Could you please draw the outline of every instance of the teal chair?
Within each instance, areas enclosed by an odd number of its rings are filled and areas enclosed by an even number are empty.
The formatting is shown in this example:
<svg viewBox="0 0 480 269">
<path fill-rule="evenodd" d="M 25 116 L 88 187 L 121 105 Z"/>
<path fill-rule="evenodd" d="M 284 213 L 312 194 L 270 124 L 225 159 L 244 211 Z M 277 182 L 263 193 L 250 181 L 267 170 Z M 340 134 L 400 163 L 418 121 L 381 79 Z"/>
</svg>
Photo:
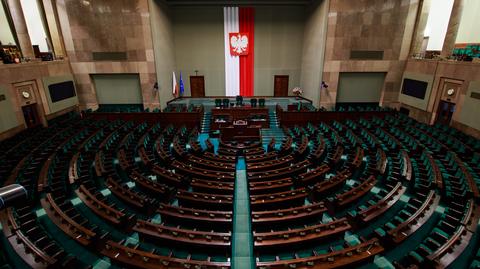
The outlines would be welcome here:
<svg viewBox="0 0 480 269">
<path fill-rule="evenodd" d="M 243 106 L 243 97 L 241 95 L 237 95 L 239 96 L 236 96 L 236 106 Z"/>
<path fill-rule="evenodd" d="M 224 100 L 223 98 L 223 106 L 224 108 L 228 108 L 229 106 L 229 102 L 230 104 L 229 99 L 225 98 Z"/>
<path fill-rule="evenodd" d="M 250 99 L 251 108 L 252 107 L 256 107 L 257 105 L 257 99 L 255 98 L 254 98 Z"/>
<path fill-rule="evenodd" d="M 264 107 L 265 105 L 265 99 L 264 98 L 260 98 L 258 101 L 260 107 Z"/>
<path fill-rule="evenodd" d="M 220 99 L 215 99 L 215 107 L 221 107 L 222 105 L 222 100 Z"/>
</svg>

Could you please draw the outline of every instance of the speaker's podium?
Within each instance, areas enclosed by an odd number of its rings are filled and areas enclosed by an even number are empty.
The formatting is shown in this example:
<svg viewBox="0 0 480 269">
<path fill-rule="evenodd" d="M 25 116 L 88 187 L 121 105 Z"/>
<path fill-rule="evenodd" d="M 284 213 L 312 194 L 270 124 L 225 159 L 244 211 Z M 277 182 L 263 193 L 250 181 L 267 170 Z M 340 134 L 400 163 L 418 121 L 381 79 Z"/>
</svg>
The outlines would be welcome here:
<svg viewBox="0 0 480 269">
<path fill-rule="evenodd" d="M 260 133 L 261 125 L 249 125 L 248 121 L 244 120 L 235 120 L 231 126 L 220 127 L 220 133 L 222 141 L 236 141 L 240 142 L 249 141 L 260 141 Z"/>
<path fill-rule="evenodd" d="M 241 142 L 248 141 L 256 141 L 260 140 L 260 128 L 268 128 L 269 124 L 269 119 L 268 108 L 260 108 L 248 106 L 234 106 L 236 107 L 214 108 L 212 110 L 212 122 L 211 127 L 212 131 L 220 130 L 220 138 L 224 141 L 237 141 Z"/>
</svg>

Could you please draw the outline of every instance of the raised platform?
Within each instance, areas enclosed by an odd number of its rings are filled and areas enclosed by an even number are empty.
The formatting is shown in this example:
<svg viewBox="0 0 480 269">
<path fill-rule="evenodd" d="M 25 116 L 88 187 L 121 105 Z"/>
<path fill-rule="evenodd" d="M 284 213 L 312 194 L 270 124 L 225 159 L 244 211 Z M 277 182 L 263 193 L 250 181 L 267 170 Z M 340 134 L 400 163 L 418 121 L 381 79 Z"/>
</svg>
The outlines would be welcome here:
<svg viewBox="0 0 480 269">
<path fill-rule="evenodd" d="M 264 98 L 265 100 L 265 106 L 271 111 L 275 111 L 276 105 L 280 106 L 287 111 L 288 105 L 294 104 L 299 102 L 303 103 L 307 103 L 311 104 L 312 102 L 306 98 L 300 97 L 281 97 L 255 96 L 253 97 L 243 97 L 243 103 L 247 105 L 250 104 L 250 99 L 253 98 L 257 99 Z M 206 112 L 210 112 L 212 108 L 215 108 L 215 99 L 229 99 L 230 103 L 236 103 L 236 97 L 212 96 L 210 97 L 197 98 L 187 97 L 180 97 L 168 102 L 168 104 L 177 105 L 183 104 L 187 106 L 191 104 L 196 105 L 203 105 Z"/>
</svg>

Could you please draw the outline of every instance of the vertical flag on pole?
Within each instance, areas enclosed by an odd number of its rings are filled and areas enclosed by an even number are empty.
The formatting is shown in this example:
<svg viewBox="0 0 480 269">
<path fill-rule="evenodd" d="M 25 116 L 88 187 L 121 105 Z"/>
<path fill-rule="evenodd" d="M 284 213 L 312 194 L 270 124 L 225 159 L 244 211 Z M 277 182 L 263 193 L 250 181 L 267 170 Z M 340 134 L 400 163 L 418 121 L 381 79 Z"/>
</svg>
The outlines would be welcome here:
<svg viewBox="0 0 480 269">
<path fill-rule="evenodd" d="M 178 86 L 177 84 L 175 72 L 173 70 L 172 85 L 172 93 L 174 97 L 177 97 L 178 93 Z"/>
<path fill-rule="evenodd" d="M 180 91 L 180 96 L 183 96 L 184 92 L 184 84 L 182 78 L 182 72 L 180 72 L 179 88 L 180 89 L 179 93 Z"/>
<path fill-rule="evenodd" d="M 239 33 L 238 7 L 224 7 L 224 40 L 225 48 L 224 52 L 225 58 L 225 82 L 226 96 L 234 96 L 238 95 L 240 91 L 239 72 L 239 56 L 235 56 L 231 55 L 230 44 L 230 33 Z"/>
<path fill-rule="evenodd" d="M 226 96 L 233 96 L 240 95 L 245 96 L 253 96 L 254 94 L 254 33 L 254 9 L 251 7 L 224 7 L 224 20 L 225 64 Z"/>
</svg>

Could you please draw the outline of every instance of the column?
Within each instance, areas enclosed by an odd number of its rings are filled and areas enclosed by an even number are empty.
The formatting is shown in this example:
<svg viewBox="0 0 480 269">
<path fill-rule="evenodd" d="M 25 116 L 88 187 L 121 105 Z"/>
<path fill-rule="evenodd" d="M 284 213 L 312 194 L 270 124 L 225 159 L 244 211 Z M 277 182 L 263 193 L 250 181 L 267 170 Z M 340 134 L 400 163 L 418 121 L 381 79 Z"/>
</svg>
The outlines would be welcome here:
<svg viewBox="0 0 480 269">
<path fill-rule="evenodd" d="M 455 0 L 453 6 L 448 26 L 447 31 L 442 49 L 441 56 L 443 57 L 447 57 L 451 55 L 454 48 L 459 27 L 462 15 L 462 12 L 464 4 L 464 0 Z"/>
<path fill-rule="evenodd" d="M 20 48 L 22 52 L 23 57 L 34 59 L 35 57 L 30 39 L 28 32 L 26 23 L 22 8 L 19 0 L 8 0 L 8 6 L 11 14 L 19 44 L 17 44 Z"/>
</svg>

